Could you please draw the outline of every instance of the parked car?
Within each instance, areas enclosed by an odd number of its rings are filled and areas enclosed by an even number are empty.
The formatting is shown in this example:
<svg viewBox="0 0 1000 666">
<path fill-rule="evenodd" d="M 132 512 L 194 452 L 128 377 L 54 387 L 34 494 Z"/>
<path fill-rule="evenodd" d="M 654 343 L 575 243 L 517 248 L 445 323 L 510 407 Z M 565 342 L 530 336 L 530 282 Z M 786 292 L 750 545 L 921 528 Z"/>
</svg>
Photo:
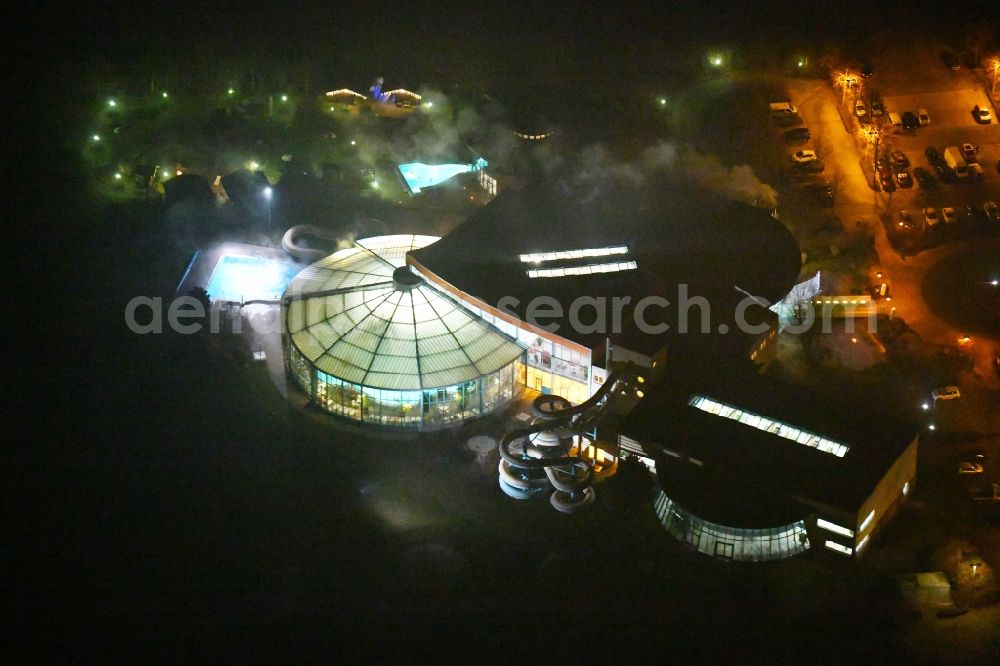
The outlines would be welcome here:
<svg viewBox="0 0 1000 666">
<path fill-rule="evenodd" d="M 955 208 L 951 207 L 944 207 L 941 211 L 941 216 L 943 220 L 947 224 L 955 224 L 958 220 L 958 214 Z"/>
<path fill-rule="evenodd" d="M 967 164 L 968 170 L 968 176 L 970 181 L 977 182 L 984 180 L 984 172 L 981 165 L 977 162 L 972 162 Z"/>
<path fill-rule="evenodd" d="M 917 117 L 913 112 L 908 111 L 902 114 L 902 122 L 905 129 L 914 129 L 918 127 L 919 123 Z"/>
<path fill-rule="evenodd" d="M 957 399 L 961 397 L 960 389 L 956 386 L 945 386 L 933 390 L 931 395 L 934 400 L 948 400 Z"/>
<path fill-rule="evenodd" d="M 962 452 L 958 455 L 956 461 L 958 463 L 966 462 L 978 464 L 982 464 L 987 458 L 986 452 L 982 449 L 973 449 Z"/>
<path fill-rule="evenodd" d="M 915 167 L 912 174 L 922 188 L 932 188 L 937 184 L 933 175 L 927 170 L 922 167 Z"/>
<path fill-rule="evenodd" d="M 925 155 L 930 163 L 933 165 L 938 164 L 942 164 L 944 161 L 942 156 L 938 150 L 932 146 L 930 146 L 925 149 Z"/>
<path fill-rule="evenodd" d="M 877 157 L 876 162 L 876 169 L 881 172 L 882 171 L 890 171 L 891 163 L 887 155 L 883 153 Z"/>
<path fill-rule="evenodd" d="M 910 231 L 915 228 L 911 214 L 905 210 L 900 210 L 898 216 L 898 220 L 897 227 L 902 230 Z"/>
<path fill-rule="evenodd" d="M 977 123 L 984 124 L 989 124 L 992 120 L 992 116 L 991 112 L 987 106 L 976 105 L 973 109 L 973 115 Z"/>
<path fill-rule="evenodd" d="M 918 121 L 920 126 L 925 126 L 930 124 L 930 119 L 928 111 L 925 109 L 918 109 L 917 115 Z"/>
<path fill-rule="evenodd" d="M 955 181 L 955 175 L 953 170 L 946 165 L 940 164 L 935 165 L 935 172 L 939 180 L 944 183 L 951 183 Z"/>
<path fill-rule="evenodd" d="M 886 170 L 879 171 L 879 183 L 883 191 L 895 191 L 896 187 L 893 177 L 890 171 Z"/>
<path fill-rule="evenodd" d="M 895 173 L 896 180 L 898 185 L 903 188 L 911 188 L 913 185 L 913 180 L 910 173 L 905 169 L 900 169 Z"/>
<path fill-rule="evenodd" d="M 965 474 L 981 474 L 983 471 L 983 467 L 980 463 L 966 462 L 962 462 L 958 464 L 958 474 L 962 475 Z"/>
<path fill-rule="evenodd" d="M 809 162 L 816 161 L 818 158 L 814 150 L 808 149 L 804 149 L 795 152 L 792 156 L 793 161 L 799 164 Z"/>
<path fill-rule="evenodd" d="M 810 131 L 805 127 L 797 127 L 785 131 L 783 134 L 784 140 L 791 142 L 799 142 L 804 143 L 810 139 Z"/>
<path fill-rule="evenodd" d="M 903 152 L 898 150 L 896 150 L 891 152 L 890 156 L 892 165 L 898 167 L 902 167 L 904 168 L 909 167 L 910 163 L 909 160 Z"/>
<path fill-rule="evenodd" d="M 812 198 L 815 202 L 824 207 L 828 207 L 833 205 L 834 199 L 831 182 L 826 181 L 807 184 L 803 187 L 803 191 Z"/>
<path fill-rule="evenodd" d="M 991 200 L 984 203 L 982 209 L 988 220 L 996 222 L 1000 222 L 1000 208 L 996 202 Z"/>
<path fill-rule="evenodd" d="M 941 55 L 942 60 L 948 68 L 954 71 L 961 69 L 961 62 L 958 54 L 952 51 L 943 51 Z"/>
<path fill-rule="evenodd" d="M 923 210 L 924 222 L 927 227 L 934 227 L 940 222 L 940 218 L 936 209 L 934 208 L 924 208 Z"/>
<path fill-rule="evenodd" d="M 855 115 L 859 118 L 866 116 L 867 112 L 865 104 L 862 100 L 857 100 L 855 104 L 855 110 L 854 108 Z"/>
<path fill-rule="evenodd" d="M 967 162 L 975 162 L 977 154 L 976 148 L 970 143 L 962 143 L 961 146 L 962 154 L 964 158 Z"/>
<path fill-rule="evenodd" d="M 873 118 L 881 118 L 884 114 L 884 105 L 881 99 L 871 100 L 870 106 L 871 114 Z"/>
</svg>

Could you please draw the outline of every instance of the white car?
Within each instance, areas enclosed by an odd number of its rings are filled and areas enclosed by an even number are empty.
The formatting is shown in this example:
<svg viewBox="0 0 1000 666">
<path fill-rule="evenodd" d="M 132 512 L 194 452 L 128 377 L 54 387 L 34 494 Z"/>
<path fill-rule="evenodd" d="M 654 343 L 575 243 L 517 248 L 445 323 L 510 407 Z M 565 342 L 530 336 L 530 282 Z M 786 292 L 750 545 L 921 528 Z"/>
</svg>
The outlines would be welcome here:
<svg viewBox="0 0 1000 666">
<path fill-rule="evenodd" d="M 860 100 L 858 100 L 855 105 L 855 113 L 858 118 L 861 118 L 865 116 L 867 112 L 864 102 Z"/>
<path fill-rule="evenodd" d="M 961 394 L 959 388 L 955 386 L 947 386 L 945 387 L 941 387 L 934 390 L 931 395 L 934 400 L 949 400 L 961 398 Z"/>
<path fill-rule="evenodd" d="M 984 471 L 981 464 L 969 462 L 963 462 L 958 465 L 958 474 L 980 474 Z"/>
<path fill-rule="evenodd" d="M 941 216 L 946 224 L 952 224 L 958 222 L 958 215 L 956 210 L 952 207 L 946 207 L 941 209 Z"/>
<path fill-rule="evenodd" d="M 973 114 L 977 123 L 989 124 L 993 118 L 988 107 L 984 105 L 976 105 L 973 110 Z"/>
<path fill-rule="evenodd" d="M 804 149 L 795 152 L 792 156 L 793 160 L 798 163 L 804 163 L 816 161 L 818 159 L 814 150 Z"/>
<path fill-rule="evenodd" d="M 938 214 L 935 208 L 924 208 L 923 211 L 924 220 L 927 227 L 932 227 L 937 225 L 940 221 Z"/>
<path fill-rule="evenodd" d="M 930 124 L 930 118 L 927 109 L 918 109 L 917 115 L 918 119 L 919 126 L 925 126 Z"/>
</svg>

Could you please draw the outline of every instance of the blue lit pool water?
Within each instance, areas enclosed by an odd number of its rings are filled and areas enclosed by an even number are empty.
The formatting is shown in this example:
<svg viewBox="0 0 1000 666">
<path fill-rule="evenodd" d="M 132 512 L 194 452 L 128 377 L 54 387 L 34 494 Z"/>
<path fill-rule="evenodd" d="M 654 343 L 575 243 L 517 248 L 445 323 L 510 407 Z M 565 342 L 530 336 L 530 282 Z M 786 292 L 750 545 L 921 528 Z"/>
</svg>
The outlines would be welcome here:
<svg viewBox="0 0 1000 666">
<path fill-rule="evenodd" d="M 238 255 L 223 255 L 217 263 L 207 287 L 208 294 L 212 300 L 244 301 L 255 300 L 272 300 L 280 298 L 287 285 L 299 271 L 300 267 L 292 263 L 278 260 Z"/>
<path fill-rule="evenodd" d="M 431 165 L 423 163 L 416 163 L 400 164 L 398 168 L 412 194 L 417 194 L 423 189 L 442 183 L 457 175 L 483 169 L 488 165 L 485 159 L 479 158 L 474 164 L 443 164 Z"/>
</svg>

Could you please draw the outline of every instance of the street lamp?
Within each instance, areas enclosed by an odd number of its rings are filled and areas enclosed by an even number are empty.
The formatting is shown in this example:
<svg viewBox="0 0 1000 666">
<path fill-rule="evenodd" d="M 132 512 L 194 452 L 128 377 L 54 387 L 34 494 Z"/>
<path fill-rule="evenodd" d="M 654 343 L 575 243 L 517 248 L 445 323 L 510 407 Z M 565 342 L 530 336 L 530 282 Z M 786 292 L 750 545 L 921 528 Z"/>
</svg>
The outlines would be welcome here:
<svg viewBox="0 0 1000 666">
<path fill-rule="evenodd" d="M 281 101 L 283 102 L 287 102 L 288 100 L 288 96 L 286 95 L 282 95 L 281 97 Z"/>
<path fill-rule="evenodd" d="M 263 190 L 264 196 L 267 202 L 267 208 L 268 230 L 269 232 L 271 229 L 271 202 L 273 191 L 270 186 L 266 186 Z"/>
<path fill-rule="evenodd" d="M 108 102 L 108 106 L 112 108 L 116 107 L 117 106 L 117 102 L 113 99 L 109 99 Z"/>
<path fill-rule="evenodd" d="M 879 150 L 881 146 L 882 138 L 882 133 L 880 129 L 873 125 L 864 125 L 861 130 L 861 134 L 866 143 L 866 147 L 872 151 L 873 174 L 872 187 L 874 188 L 876 181 L 877 162 Z"/>
</svg>

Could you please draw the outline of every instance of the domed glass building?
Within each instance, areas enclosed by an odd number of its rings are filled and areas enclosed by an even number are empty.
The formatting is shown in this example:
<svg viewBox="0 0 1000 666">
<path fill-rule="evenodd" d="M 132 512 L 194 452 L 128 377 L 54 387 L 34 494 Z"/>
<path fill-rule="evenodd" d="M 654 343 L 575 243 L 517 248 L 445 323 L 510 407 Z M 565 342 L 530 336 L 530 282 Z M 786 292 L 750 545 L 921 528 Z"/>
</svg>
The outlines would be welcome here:
<svg viewBox="0 0 1000 666">
<path fill-rule="evenodd" d="M 406 253 L 439 240 L 435 236 L 395 235 L 358 240 L 353 247 L 341 250 L 305 268 L 290 284 L 282 300 L 283 343 L 290 376 L 320 409 L 354 420 L 404 428 L 433 428 L 485 414 L 515 396 L 518 372 L 523 375 L 524 348 L 406 266 Z"/>
</svg>

